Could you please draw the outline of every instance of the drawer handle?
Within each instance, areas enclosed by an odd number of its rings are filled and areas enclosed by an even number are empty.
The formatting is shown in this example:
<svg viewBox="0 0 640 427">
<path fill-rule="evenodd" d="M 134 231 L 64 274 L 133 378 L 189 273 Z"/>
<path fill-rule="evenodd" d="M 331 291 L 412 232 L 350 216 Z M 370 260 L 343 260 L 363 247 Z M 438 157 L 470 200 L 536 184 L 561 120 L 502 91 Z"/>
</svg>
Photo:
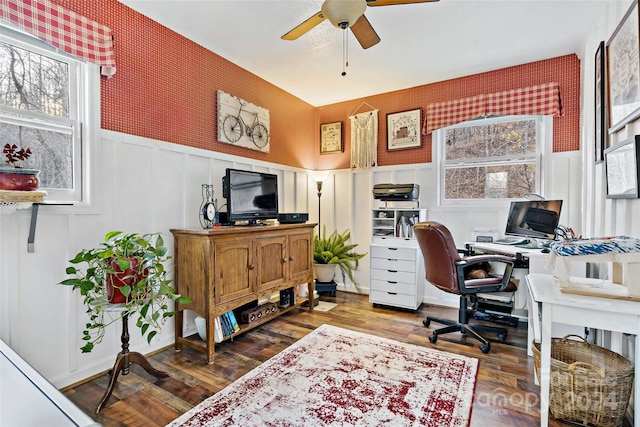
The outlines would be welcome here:
<svg viewBox="0 0 640 427">
<path fill-rule="evenodd" d="M 393 281 L 387 281 L 387 283 L 392 284 L 396 284 L 399 282 Z"/>
<path fill-rule="evenodd" d="M 396 273 L 399 271 L 395 270 L 388 270 L 388 272 L 392 273 Z"/>
<path fill-rule="evenodd" d="M 392 259 L 388 258 L 387 260 L 389 261 L 396 262 L 399 260 L 397 259 Z"/>
<path fill-rule="evenodd" d="M 395 251 L 399 249 L 397 248 L 393 248 L 391 247 L 386 249 L 391 250 Z"/>
<path fill-rule="evenodd" d="M 397 295 L 397 293 L 393 292 L 386 292 L 390 295 Z"/>
</svg>

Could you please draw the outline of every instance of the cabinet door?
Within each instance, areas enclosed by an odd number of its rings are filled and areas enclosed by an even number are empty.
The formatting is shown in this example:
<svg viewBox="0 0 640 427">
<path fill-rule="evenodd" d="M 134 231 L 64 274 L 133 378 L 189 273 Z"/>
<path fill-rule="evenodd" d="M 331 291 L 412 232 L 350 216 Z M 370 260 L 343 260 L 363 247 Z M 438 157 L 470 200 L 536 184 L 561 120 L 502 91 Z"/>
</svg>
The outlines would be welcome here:
<svg viewBox="0 0 640 427">
<path fill-rule="evenodd" d="M 227 302 L 251 294 L 254 290 L 253 285 L 255 281 L 256 268 L 252 254 L 253 245 L 250 239 L 244 240 L 235 240 L 216 242 L 215 247 L 215 263 L 214 261 L 216 290 L 215 300 L 216 304 Z"/>
<path fill-rule="evenodd" d="M 313 241 L 312 234 L 307 231 L 296 233 L 290 233 L 288 240 L 288 254 L 287 259 L 289 274 L 289 280 L 295 284 L 306 283 L 313 279 L 312 272 L 313 264 L 312 260 L 313 248 L 312 249 Z"/>
<path fill-rule="evenodd" d="M 286 262 L 285 258 L 286 250 L 286 237 L 282 235 L 260 238 L 255 239 L 256 247 L 257 271 L 257 275 L 259 283 L 257 284 L 258 292 L 275 287 L 284 283 L 286 279 L 286 272 L 285 268 Z"/>
</svg>

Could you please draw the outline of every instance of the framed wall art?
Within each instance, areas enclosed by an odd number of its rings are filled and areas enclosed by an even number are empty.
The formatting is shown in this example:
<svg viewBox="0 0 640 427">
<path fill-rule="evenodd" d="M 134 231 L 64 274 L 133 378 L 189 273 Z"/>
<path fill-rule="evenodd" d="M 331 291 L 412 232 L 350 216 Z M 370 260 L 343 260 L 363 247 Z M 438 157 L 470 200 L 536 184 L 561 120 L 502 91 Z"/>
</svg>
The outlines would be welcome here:
<svg viewBox="0 0 640 427">
<path fill-rule="evenodd" d="M 604 52 L 605 48 L 604 41 L 601 41 L 595 55 L 595 115 L 595 145 L 594 158 L 596 163 L 601 163 L 603 160 L 603 153 L 606 146 L 606 133 L 604 130 L 606 127 L 605 123 L 606 118 L 605 111 L 606 111 L 605 84 L 604 78 L 605 74 L 605 57 Z"/>
<path fill-rule="evenodd" d="M 324 124 L 321 124 L 320 129 L 320 154 L 326 154 L 339 153 L 343 151 L 342 136 L 342 121 Z"/>
<path fill-rule="evenodd" d="M 606 52 L 606 60 L 607 66 L 606 73 L 608 93 L 609 133 L 615 132 L 626 124 L 640 115 L 640 37 L 638 0 L 634 0 L 630 7 L 607 43 Z"/>
<path fill-rule="evenodd" d="M 218 90 L 217 93 L 217 117 L 218 141 L 221 142 L 268 153 L 270 150 L 270 115 L 269 110 L 248 102 L 240 98 Z"/>
<path fill-rule="evenodd" d="M 421 121 L 422 109 L 418 108 L 413 110 L 387 114 L 387 150 L 392 150 L 405 149 L 419 147 L 422 145 L 421 130 Z"/>
<path fill-rule="evenodd" d="M 636 136 L 626 139 L 610 147 L 604 151 L 606 172 L 606 176 L 607 198 L 638 198 L 640 194 L 638 180 L 640 173 L 639 167 L 640 163 L 639 146 L 640 148 L 640 134 Z"/>
</svg>

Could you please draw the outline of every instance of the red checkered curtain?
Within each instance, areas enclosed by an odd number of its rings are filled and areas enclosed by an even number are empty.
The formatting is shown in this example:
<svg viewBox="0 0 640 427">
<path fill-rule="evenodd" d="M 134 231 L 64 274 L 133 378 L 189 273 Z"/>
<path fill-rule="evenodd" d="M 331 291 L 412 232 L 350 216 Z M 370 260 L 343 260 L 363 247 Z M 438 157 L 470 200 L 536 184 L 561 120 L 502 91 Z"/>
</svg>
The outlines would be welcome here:
<svg viewBox="0 0 640 427">
<path fill-rule="evenodd" d="M 76 13 L 54 4 L 47 0 L 0 0 L 0 18 L 7 21 L 29 33 L 69 54 L 101 66 L 101 74 L 109 77 L 115 74 L 116 69 L 113 47 L 113 39 L 111 29 Z"/>
<path fill-rule="evenodd" d="M 533 115 L 550 115 L 558 118 L 563 115 L 559 84 L 553 82 L 491 94 L 485 94 L 463 99 L 430 104 L 427 107 L 423 129 L 423 133 L 427 134 L 437 129 L 459 123 L 468 120 L 484 116 Z"/>
<path fill-rule="evenodd" d="M 485 115 L 486 105 L 486 95 L 479 95 L 473 97 L 431 104 L 427 105 L 427 111 L 425 117 L 425 121 L 426 127 L 423 125 L 423 133 L 428 134 L 437 129 L 462 122 Z"/>
<path fill-rule="evenodd" d="M 547 83 L 539 85 L 506 91 L 487 95 L 487 102 L 486 115 L 493 115 L 504 116 L 511 115 L 550 115 L 555 117 L 559 117 L 563 115 L 560 93 L 559 83 Z"/>
</svg>

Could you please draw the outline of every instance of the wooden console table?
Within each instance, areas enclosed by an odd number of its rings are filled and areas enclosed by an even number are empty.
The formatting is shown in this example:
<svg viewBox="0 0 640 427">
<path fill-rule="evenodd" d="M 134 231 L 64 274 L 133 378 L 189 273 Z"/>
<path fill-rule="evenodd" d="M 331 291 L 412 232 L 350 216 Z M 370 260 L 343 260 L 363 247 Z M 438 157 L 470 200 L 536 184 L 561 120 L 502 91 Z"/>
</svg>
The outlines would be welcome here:
<svg viewBox="0 0 640 427">
<path fill-rule="evenodd" d="M 175 265 L 174 275 L 177 292 L 191 298 L 191 304 L 176 304 L 175 331 L 175 349 L 180 352 L 183 345 L 205 352 L 209 364 L 213 363 L 215 355 L 214 326 L 215 318 L 226 312 L 236 309 L 279 291 L 306 283 L 308 287 L 309 310 L 313 310 L 314 283 L 313 276 L 313 229 L 316 224 L 282 224 L 267 226 L 232 226 L 207 229 L 170 229 L 174 237 Z M 205 318 L 207 334 L 205 344 L 196 336 L 183 337 L 183 324 L 184 310 L 191 310 Z M 299 306 L 308 299 L 299 297 L 295 303 L 255 322 L 240 325 L 240 330 L 230 337 L 243 333 Z"/>
</svg>

